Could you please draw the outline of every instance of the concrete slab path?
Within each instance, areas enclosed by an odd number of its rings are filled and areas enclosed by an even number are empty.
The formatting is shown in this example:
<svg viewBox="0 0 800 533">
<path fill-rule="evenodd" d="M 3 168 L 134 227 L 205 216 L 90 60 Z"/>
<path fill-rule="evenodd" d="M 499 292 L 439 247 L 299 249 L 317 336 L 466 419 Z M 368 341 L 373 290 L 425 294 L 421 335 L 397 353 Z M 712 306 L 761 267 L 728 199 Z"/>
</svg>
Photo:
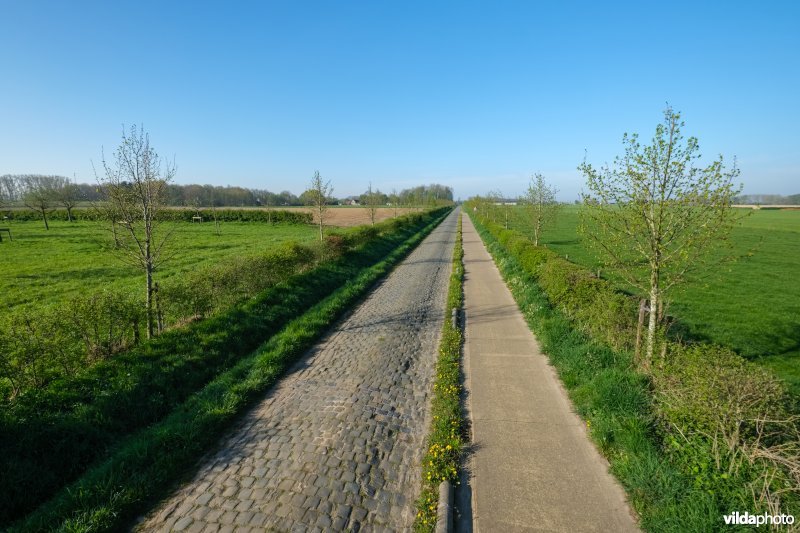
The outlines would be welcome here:
<svg viewBox="0 0 800 533">
<path fill-rule="evenodd" d="M 472 492 L 472 528 L 476 531 L 560 531 L 571 532 L 592 531 L 615 532 L 638 531 L 623 490 L 608 471 L 607 464 L 589 440 L 582 422 L 572 409 L 570 401 L 534 337 L 469 218 L 465 215 L 463 222 L 465 277 L 465 370 L 467 395 L 472 427 L 472 452 L 468 467 Z"/>
</svg>

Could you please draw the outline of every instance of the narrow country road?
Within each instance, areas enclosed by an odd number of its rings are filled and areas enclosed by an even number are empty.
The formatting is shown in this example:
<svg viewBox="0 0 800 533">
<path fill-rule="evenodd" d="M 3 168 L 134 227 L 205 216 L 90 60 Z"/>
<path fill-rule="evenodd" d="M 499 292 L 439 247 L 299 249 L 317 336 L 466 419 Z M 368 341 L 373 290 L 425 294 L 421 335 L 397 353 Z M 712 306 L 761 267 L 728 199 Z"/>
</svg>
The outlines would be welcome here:
<svg viewBox="0 0 800 533">
<path fill-rule="evenodd" d="M 484 532 L 538 531 L 559 532 L 634 532 L 638 529 L 621 487 L 609 472 L 607 463 L 593 446 L 554 370 L 543 353 L 469 217 L 463 217 L 465 324 L 464 364 L 472 433 L 472 453 L 467 469 L 472 498 L 462 508 L 462 530 Z"/>
<path fill-rule="evenodd" d="M 144 531 L 276 530 L 280 531 L 345 530 L 397 531 L 411 528 L 415 514 L 415 502 L 420 485 L 420 463 L 429 422 L 429 394 L 443 318 L 458 214 L 452 212 L 348 317 L 337 324 L 231 432 L 201 464 L 193 480 L 182 487 L 138 526 Z"/>
</svg>

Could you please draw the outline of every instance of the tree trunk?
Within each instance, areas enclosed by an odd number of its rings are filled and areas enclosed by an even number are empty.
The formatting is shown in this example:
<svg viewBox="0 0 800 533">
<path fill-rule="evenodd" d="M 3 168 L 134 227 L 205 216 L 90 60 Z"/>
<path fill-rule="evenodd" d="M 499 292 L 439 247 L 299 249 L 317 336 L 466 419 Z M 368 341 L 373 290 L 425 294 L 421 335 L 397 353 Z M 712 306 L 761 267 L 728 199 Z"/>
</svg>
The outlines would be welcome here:
<svg viewBox="0 0 800 533">
<path fill-rule="evenodd" d="M 154 285 L 155 300 L 155 304 L 156 322 L 157 326 L 156 330 L 159 335 L 163 332 L 163 315 L 161 305 L 161 298 L 159 292 L 159 284 L 156 282 Z"/>
<path fill-rule="evenodd" d="M 646 310 L 646 304 L 647 300 L 641 298 L 639 309 L 637 331 L 635 349 L 634 359 L 637 364 L 641 363 L 640 362 L 641 352 L 641 345 L 644 322 Z"/>
<path fill-rule="evenodd" d="M 48 230 L 49 232 L 49 226 L 46 214 L 46 210 L 45 209 L 41 209 L 41 214 L 42 212 L 44 223 L 47 231 Z"/>
<path fill-rule="evenodd" d="M 67 207 L 68 215 L 68 220 L 69 222 L 73 222 L 73 218 L 71 214 L 71 207 Z"/>
<path fill-rule="evenodd" d="M 154 337 L 153 310 L 153 267 L 150 252 L 150 244 L 149 240 L 145 244 L 145 252 L 146 286 L 146 320 L 147 338 L 150 339 Z"/>
<path fill-rule="evenodd" d="M 657 270 L 651 273 L 649 316 L 646 357 L 648 365 L 652 361 L 654 349 L 656 329 L 658 318 L 658 305 L 660 300 L 659 279 Z"/>
<path fill-rule="evenodd" d="M 534 245 L 537 246 L 539 245 L 539 237 L 541 229 L 541 218 L 537 217 L 534 228 Z"/>
</svg>

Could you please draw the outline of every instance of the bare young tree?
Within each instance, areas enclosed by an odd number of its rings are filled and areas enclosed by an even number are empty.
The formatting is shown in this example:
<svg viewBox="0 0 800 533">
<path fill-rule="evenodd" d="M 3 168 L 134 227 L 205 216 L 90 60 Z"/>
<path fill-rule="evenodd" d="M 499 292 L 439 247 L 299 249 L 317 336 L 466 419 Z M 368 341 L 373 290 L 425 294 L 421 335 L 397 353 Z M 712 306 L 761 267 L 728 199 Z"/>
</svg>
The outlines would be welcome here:
<svg viewBox="0 0 800 533">
<path fill-rule="evenodd" d="M 397 218 L 400 199 L 399 195 L 397 193 L 396 189 L 392 189 L 392 191 L 389 197 L 391 205 L 392 205 L 394 213 L 394 218 Z"/>
<path fill-rule="evenodd" d="M 529 220 L 532 226 L 534 237 L 534 245 L 538 247 L 543 230 L 553 222 L 556 218 L 561 206 L 556 199 L 557 189 L 547 183 L 543 175 L 537 172 L 531 179 L 525 195 L 524 200 L 529 216 Z"/>
<path fill-rule="evenodd" d="M 22 193 L 22 199 L 25 206 L 32 210 L 37 211 L 42 215 L 46 230 L 49 230 L 49 225 L 47 217 L 47 213 L 52 209 L 57 200 L 58 183 L 62 178 L 56 176 L 34 175 L 23 175 L 18 178 Z"/>
<path fill-rule="evenodd" d="M 133 124 L 128 132 L 123 125 L 122 142 L 114 153 L 112 161 L 107 161 L 104 154 L 102 161 L 104 176 L 98 178 L 105 194 L 106 203 L 104 208 L 109 219 L 122 229 L 115 235 L 124 260 L 145 271 L 146 293 L 145 307 L 148 339 L 154 336 L 156 320 L 154 313 L 154 273 L 165 258 L 165 246 L 169 239 L 170 231 L 162 231 L 159 216 L 165 205 L 167 186 L 174 176 L 176 169 L 174 162 L 162 165 L 161 159 L 150 144 L 149 135 Z"/>
<path fill-rule="evenodd" d="M 379 205 L 380 198 L 381 196 L 379 192 L 373 191 L 372 186 L 370 181 L 368 188 L 364 197 L 366 206 L 369 212 L 370 219 L 371 225 L 375 225 L 376 216 Z"/>
<path fill-rule="evenodd" d="M 72 211 L 77 205 L 80 195 L 80 189 L 74 181 L 70 181 L 69 178 L 63 177 L 65 178 L 60 178 L 55 189 L 55 199 L 57 203 L 64 207 L 67 211 L 69 223 L 73 221 Z"/>
<path fill-rule="evenodd" d="M 501 207 L 503 200 L 503 195 L 501 191 L 497 190 L 493 190 L 488 192 L 486 196 L 488 211 L 488 216 L 492 222 L 497 222 L 500 216 Z"/>
<path fill-rule="evenodd" d="M 309 190 L 304 193 L 308 202 L 314 209 L 318 221 L 320 240 L 324 240 L 324 225 L 328 209 L 328 202 L 333 192 L 333 188 L 330 181 L 323 181 L 318 170 L 311 179 Z"/>
<path fill-rule="evenodd" d="M 732 207 L 732 201 L 740 190 L 731 183 L 739 174 L 735 161 L 731 170 L 726 170 L 721 156 L 703 168 L 695 166 L 700 158 L 698 140 L 693 137 L 685 140 L 681 133 L 683 125 L 679 114 L 668 107 L 664 112 L 664 122 L 657 127 L 650 146 L 640 146 L 637 134 L 623 136 L 624 156 L 616 158 L 613 166 L 596 169 L 585 161 L 578 167 L 587 180 L 587 191 L 583 196 L 581 231 L 606 265 L 621 276 L 634 289 L 649 295 L 649 316 L 646 349 L 646 366 L 652 361 L 658 321 L 664 317 L 659 310 L 670 289 L 686 281 L 688 275 L 719 262 L 719 254 L 714 253 L 727 239 L 738 217 Z"/>
</svg>

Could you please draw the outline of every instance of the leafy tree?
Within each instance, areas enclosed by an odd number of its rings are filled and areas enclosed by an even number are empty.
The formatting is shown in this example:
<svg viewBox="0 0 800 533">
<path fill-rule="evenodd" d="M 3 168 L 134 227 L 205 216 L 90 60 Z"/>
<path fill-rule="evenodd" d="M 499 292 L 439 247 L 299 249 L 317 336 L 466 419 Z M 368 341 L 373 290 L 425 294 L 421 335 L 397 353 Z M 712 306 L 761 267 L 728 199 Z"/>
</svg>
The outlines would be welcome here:
<svg viewBox="0 0 800 533">
<path fill-rule="evenodd" d="M 537 172 L 531 179 L 524 198 L 525 204 L 529 214 L 529 218 L 534 234 L 534 245 L 538 247 L 543 230 L 553 222 L 556 218 L 561 206 L 556 199 L 557 189 L 547 183 L 543 175 Z"/>
<path fill-rule="evenodd" d="M 119 249 L 123 252 L 122 258 L 145 272 L 146 286 L 145 314 L 148 338 L 153 337 L 155 327 L 154 304 L 154 273 L 165 258 L 165 248 L 171 232 L 161 230 L 159 215 L 165 207 L 168 183 L 173 179 L 176 169 L 174 163 L 162 166 L 161 159 L 150 144 L 149 135 L 134 125 L 127 131 L 123 128 L 121 144 L 114 153 L 113 161 L 108 162 L 103 154 L 102 163 L 105 176 L 100 179 L 107 201 L 104 208 L 109 219 L 121 227 L 121 235 L 117 235 Z"/>
<path fill-rule="evenodd" d="M 325 182 L 321 177 L 319 171 L 316 171 L 311 181 L 309 190 L 305 192 L 307 204 L 313 207 L 318 220 L 320 240 L 324 240 L 324 224 L 328 207 L 328 202 L 333 192 L 333 188 L 330 181 Z"/>
<path fill-rule="evenodd" d="M 664 112 L 664 122 L 657 127 L 650 145 L 642 146 L 636 134 L 623 136 L 625 155 L 616 158 L 613 166 L 596 169 L 585 161 L 578 167 L 586 179 L 587 192 L 583 196 L 581 231 L 606 265 L 621 276 L 633 288 L 649 295 L 649 316 L 646 346 L 646 365 L 652 361 L 658 321 L 664 317 L 659 311 L 671 288 L 687 281 L 687 276 L 719 261 L 719 254 L 714 253 L 727 239 L 738 217 L 732 207 L 732 200 L 740 190 L 731 183 L 740 174 L 734 161 L 732 169 L 726 169 L 721 155 L 705 167 L 697 167 L 700 158 L 698 139 L 691 137 L 685 140 L 680 131 L 684 125 L 679 114 L 668 107 Z"/>
</svg>

